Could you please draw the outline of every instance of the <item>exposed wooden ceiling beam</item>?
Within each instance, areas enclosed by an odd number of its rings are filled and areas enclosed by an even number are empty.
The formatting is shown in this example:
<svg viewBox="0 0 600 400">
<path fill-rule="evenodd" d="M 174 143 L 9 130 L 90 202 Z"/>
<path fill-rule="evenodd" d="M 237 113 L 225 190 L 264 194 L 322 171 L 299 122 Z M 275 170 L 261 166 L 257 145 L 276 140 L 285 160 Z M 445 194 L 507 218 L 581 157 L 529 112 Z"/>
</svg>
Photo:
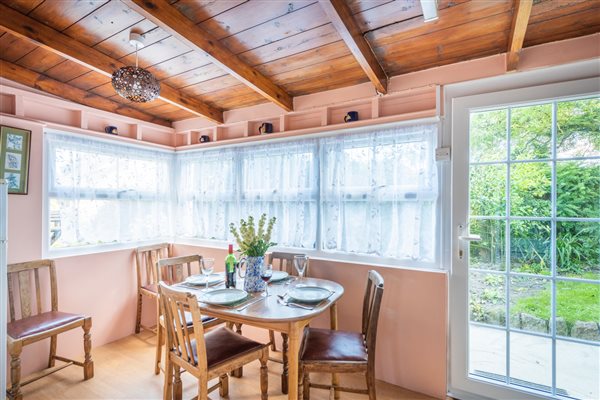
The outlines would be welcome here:
<svg viewBox="0 0 600 400">
<path fill-rule="evenodd" d="M 112 76 L 113 72 L 125 64 L 54 29 L 5 5 L 0 3 L 0 26 L 5 30 L 15 35 L 26 39 L 52 52 L 93 70 L 107 76 Z M 218 123 L 223 123 L 223 115 L 221 110 L 208 105 L 161 82 L 161 90 L 160 99 L 180 108 Z"/>
<path fill-rule="evenodd" d="M 287 111 L 293 111 L 293 99 L 287 92 L 252 67 L 248 65 L 226 47 L 220 43 L 216 37 L 195 24 L 166 0 L 123 0 L 124 3 L 193 49 L 207 54 L 210 60 L 228 73 L 232 75 L 248 86 Z"/>
<path fill-rule="evenodd" d="M 519 61 L 519 57 L 523 44 L 533 4 L 533 0 L 515 0 L 515 5 L 513 9 L 513 16 L 509 38 L 506 62 L 506 67 L 507 71 L 512 71 L 517 69 Z"/>
<path fill-rule="evenodd" d="M 319 0 L 321 6 L 355 58 L 358 62 L 376 88 L 379 93 L 387 93 L 387 76 L 376 57 L 353 16 L 352 12 L 344 0 Z"/>
<path fill-rule="evenodd" d="M 0 75 L 5 78 L 16 82 L 31 88 L 37 89 L 77 103 L 105 111 L 153 123 L 169 127 L 171 127 L 170 121 L 157 117 L 117 102 L 70 85 L 51 78 L 47 76 L 33 71 L 26 68 L 0 59 Z"/>
</svg>

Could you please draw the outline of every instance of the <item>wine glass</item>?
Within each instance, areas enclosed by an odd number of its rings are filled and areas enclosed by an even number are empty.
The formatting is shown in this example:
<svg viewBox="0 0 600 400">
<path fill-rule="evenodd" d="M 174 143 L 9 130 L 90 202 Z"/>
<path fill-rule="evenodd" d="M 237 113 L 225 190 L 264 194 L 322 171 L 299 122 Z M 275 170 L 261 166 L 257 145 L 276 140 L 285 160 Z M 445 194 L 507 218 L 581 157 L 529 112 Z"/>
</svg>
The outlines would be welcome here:
<svg viewBox="0 0 600 400">
<path fill-rule="evenodd" d="M 208 290 L 209 277 L 212 273 L 214 268 L 214 258 L 202 258 L 201 267 L 202 273 L 206 278 L 206 289 Z"/>
<path fill-rule="evenodd" d="M 265 264 L 262 269 L 261 272 L 261 278 L 265 283 L 266 284 L 265 289 L 265 297 L 269 297 L 268 290 L 268 283 L 272 277 L 273 271 L 273 266 L 270 264 Z"/>
<path fill-rule="evenodd" d="M 294 257 L 294 266 L 298 274 L 300 280 L 301 278 L 302 280 L 305 271 L 308 264 L 308 256 L 304 255 L 297 255 L 295 256 Z"/>
</svg>

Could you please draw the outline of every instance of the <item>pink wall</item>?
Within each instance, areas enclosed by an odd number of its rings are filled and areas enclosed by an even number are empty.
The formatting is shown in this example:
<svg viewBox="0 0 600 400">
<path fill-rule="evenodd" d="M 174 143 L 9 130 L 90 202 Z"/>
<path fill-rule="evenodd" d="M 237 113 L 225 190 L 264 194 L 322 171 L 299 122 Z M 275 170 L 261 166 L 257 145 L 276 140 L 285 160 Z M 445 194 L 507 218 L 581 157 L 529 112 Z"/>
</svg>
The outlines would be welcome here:
<svg viewBox="0 0 600 400">
<path fill-rule="evenodd" d="M 432 272 L 384 267 L 371 267 L 367 265 L 320 260 L 311 260 L 310 273 L 313 277 L 333 280 L 343 285 L 345 292 L 338 306 L 339 328 L 343 330 L 360 330 L 360 315 L 367 273 L 371 269 L 376 269 L 385 278 L 385 290 L 380 316 L 376 360 L 376 370 L 377 378 L 409 389 L 439 398 L 445 398 L 446 386 L 447 274 L 440 272 Z M 219 261 L 224 259 L 227 252 L 223 249 L 213 249 L 190 246 L 176 245 L 174 250 L 176 255 L 201 254 L 206 257 L 214 257 L 218 267 L 222 268 Z M 260 339 L 267 339 L 263 332 L 245 328 L 243 333 L 257 336 Z M 325 315 L 317 320 L 314 326 L 329 327 L 329 317 Z"/>
</svg>

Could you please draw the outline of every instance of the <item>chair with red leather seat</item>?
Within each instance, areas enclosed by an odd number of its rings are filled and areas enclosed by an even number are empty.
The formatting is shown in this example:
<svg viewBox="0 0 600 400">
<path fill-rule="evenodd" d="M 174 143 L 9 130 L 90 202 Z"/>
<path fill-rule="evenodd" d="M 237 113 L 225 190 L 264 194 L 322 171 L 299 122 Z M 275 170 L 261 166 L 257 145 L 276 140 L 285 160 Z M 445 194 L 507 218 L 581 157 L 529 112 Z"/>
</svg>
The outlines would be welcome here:
<svg viewBox="0 0 600 400">
<path fill-rule="evenodd" d="M 368 394 L 370 400 L 376 400 L 375 379 L 375 353 L 378 319 L 384 287 L 384 281 L 380 274 L 372 270 L 369 274 L 363 303 L 361 332 L 341 331 L 306 327 L 300 351 L 300 370 L 299 393 L 302 389 L 304 400 L 310 400 L 310 387 L 355 393 Z M 308 375 L 312 372 L 333 373 L 365 373 L 367 389 L 348 388 L 336 385 L 327 385 L 311 383 Z"/>
<path fill-rule="evenodd" d="M 162 306 L 166 337 L 167 354 L 166 361 L 163 399 L 169 400 L 174 397 L 178 400 L 182 397 L 181 369 L 185 370 L 198 379 L 198 399 L 207 399 L 208 393 L 217 388 L 221 397 L 226 397 L 228 393 L 228 372 L 241 367 L 246 364 L 258 359 L 261 365 L 260 374 L 261 400 L 266 400 L 268 387 L 267 365 L 269 353 L 268 344 L 261 344 L 238 334 L 226 327 L 220 327 L 205 333 L 201 318 L 202 318 L 196 295 L 172 289 L 163 282 L 159 282 L 160 299 Z M 192 317 L 192 328 L 187 325 L 185 312 L 189 312 Z M 220 382 L 209 388 L 208 381 L 218 376 Z"/>
<path fill-rule="evenodd" d="M 22 400 L 21 387 L 36 380 L 73 364 L 83 367 L 84 381 L 92 378 L 94 374 L 93 362 L 91 358 L 91 334 L 92 318 L 84 315 L 72 314 L 58 311 L 57 281 L 54 260 L 40 260 L 8 265 L 8 278 L 10 321 L 7 325 L 7 346 L 11 361 L 11 385 L 7 392 L 8 398 L 14 400 Z M 21 378 L 21 364 L 20 357 L 23 347 L 50 337 L 50 351 L 48 361 L 48 368 L 25 378 Z M 83 341 L 85 356 L 83 362 L 70 359 L 56 355 L 58 334 L 80 327 L 84 329 Z M 50 287 L 50 311 L 43 311 L 41 290 L 40 275 L 47 273 Z M 20 307 L 18 319 L 15 307 L 15 288 L 17 292 Z M 56 360 L 64 362 L 64 364 L 56 366 Z"/>
</svg>

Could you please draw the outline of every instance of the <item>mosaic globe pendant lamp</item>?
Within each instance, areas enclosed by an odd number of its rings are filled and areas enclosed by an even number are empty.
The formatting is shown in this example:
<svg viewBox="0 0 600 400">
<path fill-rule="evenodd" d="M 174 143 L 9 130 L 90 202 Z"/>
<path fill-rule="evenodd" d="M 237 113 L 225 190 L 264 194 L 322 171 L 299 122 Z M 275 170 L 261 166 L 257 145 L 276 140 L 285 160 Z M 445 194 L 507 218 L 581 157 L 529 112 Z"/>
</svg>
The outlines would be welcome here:
<svg viewBox="0 0 600 400">
<path fill-rule="evenodd" d="M 120 68 L 112 74 L 112 86 L 119 95 L 134 102 L 142 103 L 149 102 L 157 98 L 160 94 L 160 84 L 156 78 L 149 72 L 142 68 L 138 67 L 138 49 L 144 46 L 142 34 L 131 32 L 129 43 L 135 46 L 136 50 L 136 62 L 135 67 L 131 66 L 127 66 Z"/>
</svg>

